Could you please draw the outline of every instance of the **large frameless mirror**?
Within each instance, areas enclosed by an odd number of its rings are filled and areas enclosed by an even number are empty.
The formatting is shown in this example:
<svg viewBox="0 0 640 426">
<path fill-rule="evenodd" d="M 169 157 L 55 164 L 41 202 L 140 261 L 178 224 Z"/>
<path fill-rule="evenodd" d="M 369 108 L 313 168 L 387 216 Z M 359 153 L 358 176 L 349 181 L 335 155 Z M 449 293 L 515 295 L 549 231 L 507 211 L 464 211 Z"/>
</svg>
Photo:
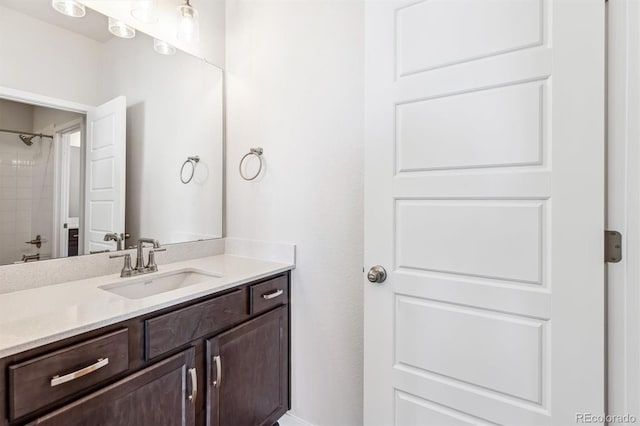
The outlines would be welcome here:
<svg viewBox="0 0 640 426">
<path fill-rule="evenodd" d="M 192 40 L 167 42 L 83 5 L 82 17 L 67 16 L 52 6 L 51 0 L 0 0 L 0 264 L 34 261 L 129 248 L 141 237 L 153 237 L 166 244 L 222 237 L 223 71 L 197 55 L 198 50 L 180 46 L 199 46 Z M 154 20 L 141 27 L 163 24 L 163 9 L 158 9 Z M 167 5 L 175 15 L 180 1 Z M 121 5 L 136 2 L 107 2 Z M 177 19 L 169 25 L 180 26 Z"/>
</svg>

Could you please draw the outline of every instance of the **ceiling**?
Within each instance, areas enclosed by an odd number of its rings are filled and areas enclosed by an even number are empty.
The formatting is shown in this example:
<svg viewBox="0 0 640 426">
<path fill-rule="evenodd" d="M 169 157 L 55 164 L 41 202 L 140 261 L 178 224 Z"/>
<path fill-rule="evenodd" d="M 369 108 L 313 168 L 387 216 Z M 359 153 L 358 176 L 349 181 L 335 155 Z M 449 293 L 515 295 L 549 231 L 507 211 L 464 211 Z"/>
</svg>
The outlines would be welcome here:
<svg viewBox="0 0 640 426">
<path fill-rule="evenodd" d="M 99 42 L 103 43 L 109 40 L 113 37 L 108 30 L 107 18 L 103 15 L 88 8 L 85 18 L 74 18 L 66 16 L 54 10 L 50 0 L 0 0 L 0 5 L 14 10 L 50 24 L 85 36 Z"/>
</svg>

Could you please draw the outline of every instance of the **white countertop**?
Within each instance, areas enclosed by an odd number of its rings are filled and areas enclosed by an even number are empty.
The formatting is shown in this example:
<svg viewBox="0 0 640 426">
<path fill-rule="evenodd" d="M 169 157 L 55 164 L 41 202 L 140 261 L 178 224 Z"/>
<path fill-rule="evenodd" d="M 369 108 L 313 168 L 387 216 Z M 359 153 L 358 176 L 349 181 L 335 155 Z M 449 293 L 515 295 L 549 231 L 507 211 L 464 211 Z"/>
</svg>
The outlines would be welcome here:
<svg viewBox="0 0 640 426">
<path fill-rule="evenodd" d="M 221 276 L 201 283 L 140 299 L 129 299 L 104 290 L 98 287 L 123 280 L 139 279 L 140 276 L 121 280 L 118 274 L 109 275 L 31 289 L 0 294 L 0 358 L 8 356 L 69 337 L 93 330 L 167 307 L 208 295 L 294 268 L 293 264 L 279 263 L 225 254 L 161 265 L 158 266 L 161 273 L 193 268 Z"/>
</svg>

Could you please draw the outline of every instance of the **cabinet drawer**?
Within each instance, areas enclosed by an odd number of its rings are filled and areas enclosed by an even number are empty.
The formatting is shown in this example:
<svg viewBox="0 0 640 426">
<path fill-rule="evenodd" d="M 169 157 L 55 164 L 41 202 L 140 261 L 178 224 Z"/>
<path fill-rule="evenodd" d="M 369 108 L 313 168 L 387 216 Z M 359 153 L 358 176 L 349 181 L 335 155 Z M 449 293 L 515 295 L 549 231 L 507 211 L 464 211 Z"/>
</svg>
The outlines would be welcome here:
<svg viewBox="0 0 640 426">
<path fill-rule="evenodd" d="M 23 416 L 38 409 L 97 384 L 128 369 L 129 362 L 128 329 L 123 329 L 118 331 L 96 338 L 14 365 L 9 366 L 9 392 L 10 416 L 12 420 Z"/>
<path fill-rule="evenodd" d="M 254 314 L 266 311 L 274 307 L 288 302 L 288 283 L 287 276 L 281 276 L 268 281 L 250 286 L 250 314 Z"/>
<path fill-rule="evenodd" d="M 190 373 L 195 372 L 195 349 L 190 349 L 163 360 L 79 399 L 34 420 L 28 426 L 174 426 L 194 426 L 197 406 L 190 397 L 197 393 L 197 387 L 191 378 L 198 378 Z"/>
<path fill-rule="evenodd" d="M 246 308 L 246 298 L 244 290 L 237 290 L 225 295 L 171 312 L 145 321 L 145 352 L 147 361 L 166 352 L 173 350 L 198 338 L 209 335 L 242 321 L 247 317 Z"/>
</svg>

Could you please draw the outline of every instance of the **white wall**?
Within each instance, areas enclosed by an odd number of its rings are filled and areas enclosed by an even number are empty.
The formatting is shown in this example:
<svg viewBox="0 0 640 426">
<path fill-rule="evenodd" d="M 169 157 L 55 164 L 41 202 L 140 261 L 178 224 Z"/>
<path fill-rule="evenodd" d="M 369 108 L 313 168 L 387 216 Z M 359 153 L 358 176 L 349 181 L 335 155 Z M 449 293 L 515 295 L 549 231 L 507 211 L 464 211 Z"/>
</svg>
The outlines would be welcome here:
<svg viewBox="0 0 640 426">
<path fill-rule="evenodd" d="M 222 169 L 223 165 L 222 120 L 222 70 L 181 51 L 170 57 L 159 55 L 149 48 L 153 40 L 140 33 L 134 40 L 114 38 L 104 45 L 102 70 L 109 78 L 104 80 L 105 88 L 110 95 L 127 94 L 127 191 L 126 226 L 133 242 L 139 237 L 154 237 L 164 244 L 211 238 L 222 237 Z M 200 155 L 201 161 L 197 164 L 193 181 L 185 185 L 180 182 L 180 168 L 188 156 Z"/>
<path fill-rule="evenodd" d="M 332 1 L 235 0 L 227 3 L 227 235 L 233 237 L 293 242 L 297 244 L 297 266 L 292 275 L 292 353 L 293 414 L 314 425 L 356 425 L 362 423 L 363 255 L 363 80 L 364 42 L 363 3 L 357 0 Z M 246 183 L 238 175 L 238 161 L 252 146 L 263 146 L 267 169 L 261 179 Z"/>
<path fill-rule="evenodd" d="M 94 106 L 99 101 L 100 73 L 99 65 L 100 43 L 93 40 L 0 6 L 0 59 L 0 86 L 17 89 Z"/>
<path fill-rule="evenodd" d="M 222 236 L 223 148 L 222 100 L 223 96 L 222 70 L 188 54 L 178 51 L 175 56 L 158 55 L 153 49 L 153 39 L 141 32 L 131 41 L 113 37 L 105 44 L 0 6 L 0 86 L 12 88 L 91 105 L 98 105 L 120 95 L 127 95 L 127 231 L 133 235 L 131 241 L 140 236 L 154 237 L 165 243 L 170 243 Z M 201 10 L 202 25 L 207 26 L 206 18 L 214 10 L 218 14 L 214 22 L 223 21 L 216 29 L 205 30 L 202 35 L 203 45 L 220 57 L 224 46 L 221 40 L 213 36 L 223 29 L 224 5 L 217 1 Z M 193 154 L 201 157 L 193 183 L 184 186 L 179 180 L 179 171 L 184 160 Z M 52 123 L 62 124 L 75 115 L 48 111 L 49 116 L 37 113 L 33 125 L 39 130 Z"/>
<path fill-rule="evenodd" d="M 37 106 L 34 108 L 33 127 L 34 131 L 38 132 L 50 125 L 60 126 L 66 124 L 83 117 L 85 115 L 73 112 Z"/>
</svg>

